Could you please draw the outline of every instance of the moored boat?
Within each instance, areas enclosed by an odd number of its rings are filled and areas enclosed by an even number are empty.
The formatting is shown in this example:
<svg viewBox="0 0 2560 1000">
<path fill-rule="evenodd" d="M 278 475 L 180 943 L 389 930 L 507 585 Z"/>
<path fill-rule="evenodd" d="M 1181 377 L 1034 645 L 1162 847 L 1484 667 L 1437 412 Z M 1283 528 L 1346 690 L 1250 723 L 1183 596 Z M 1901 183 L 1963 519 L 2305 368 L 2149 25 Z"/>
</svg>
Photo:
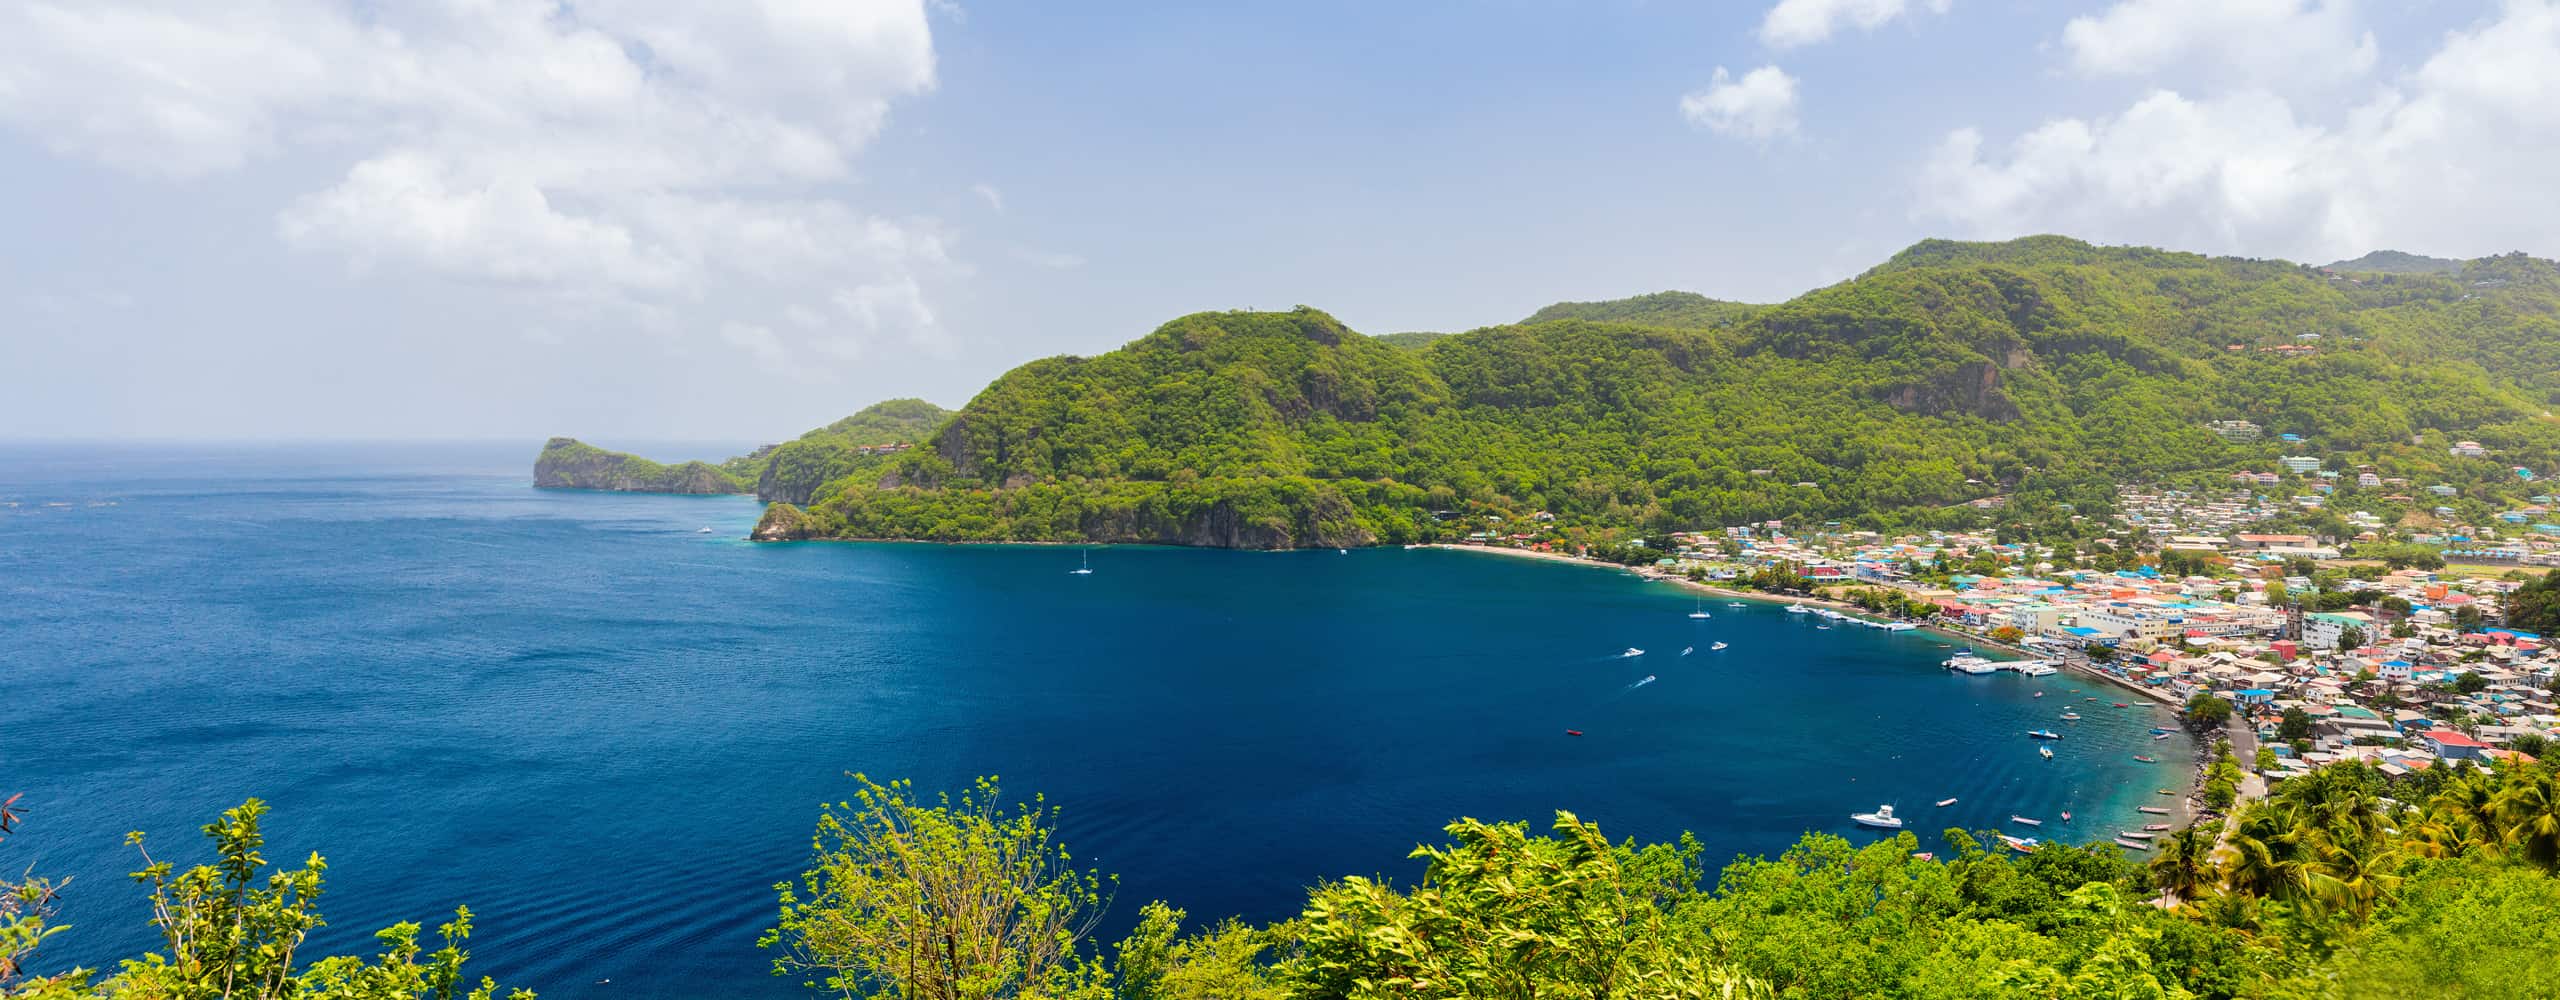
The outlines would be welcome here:
<svg viewBox="0 0 2560 1000">
<path fill-rule="evenodd" d="M 1579 737 L 1585 735 L 1582 731 L 1575 729 L 1568 729 L 1564 731 L 1567 736 Z"/>
<path fill-rule="evenodd" d="M 1936 802 L 1937 807 L 1942 808 L 1950 806 L 1957 803 L 1958 799 L 1954 797 L 1950 797 Z"/>
<path fill-rule="evenodd" d="M 2048 760 L 2053 759 L 2055 755 L 2049 747 L 2039 747 L 2038 752 L 2043 758 Z"/>
<path fill-rule="evenodd" d="M 2165 733 L 2161 733 L 2151 736 L 2155 741 L 2168 739 L 2171 734 Z"/>
<path fill-rule="evenodd" d="M 2143 807 L 2137 807 L 2137 811 L 2147 814 L 2156 815 L 2168 815 L 2170 810 L 2160 807 L 2145 806 Z"/>
<path fill-rule="evenodd" d="M 2157 763 L 2157 759 L 2149 756 L 2139 755 L 2135 755 L 2132 759 L 2138 762 L 2147 763 Z"/>
<path fill-rule="evenodd" d="M 2172 830 L 2172 825 L 2164 823 L 2154 823 L 2144 825 L 2144 830 L 2155 832 Z"/>
<path fill-rule="evenodd" d="M 2143 842 L 2118 838 L 2115 842 L 2117 846 L 2133 850 L 2149 851 L 2153 845 Z"/>
<path fill-rule="evenodd" d="M 2065 721 L 2077 721 L 2082 718 L 2077 712 L 2067 711 L 2059 717 Z"/>
<path fill-rule="evenodd" d="M 1875 812 L 1851 814 L 1852 820 L 1861 826 L 1884 829 L 1901 829 L 1904 825 L 1904 821 L 1894 815 L 1893 807 L 1888 804 L 1879 806 Z"/>
<path fill-rule="evenodd" d="M 2063 737 L 2054 731 L 2043 729 L 2026 731 L 2029 737 L 2042 740 L 2059 740 Z"/>
<path fill-rule="evenodd" d="M 1719 651 L 1728 648 L 1728 644 L 1721 641 L 1713 643 L 1709 647 L 1711 651 Z"/>
<path fill-rule="evenodd" d="M 2007 846 L 2020 853 L 2031 853 L 2041 844 L 2037 838 L 2022 838 L 2000 835 L 1999 839 Z"/>
<path fill-rule="evenodd" d="M 2043 825 L 2042 821 L 2013 814 L 2009 819 L 2011 822 L 2026 826 L 2035 827 L 2039 827 Z"/>
</svg>

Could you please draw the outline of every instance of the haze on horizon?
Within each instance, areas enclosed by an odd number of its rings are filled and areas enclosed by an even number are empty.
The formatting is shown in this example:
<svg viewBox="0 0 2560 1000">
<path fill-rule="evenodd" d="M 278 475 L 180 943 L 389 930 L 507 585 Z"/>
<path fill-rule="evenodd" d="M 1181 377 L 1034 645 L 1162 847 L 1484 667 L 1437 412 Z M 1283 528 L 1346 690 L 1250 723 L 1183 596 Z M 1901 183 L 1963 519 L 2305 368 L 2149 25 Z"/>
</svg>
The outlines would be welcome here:
<svg viewBox="0 0 2560 1000">
<path fill-rule="evenodd" d="M 845 0 L 707 6 L 666 0 L 266 0 L 246 4 L 0 0 L 0 404 L 0 438 L 587 438 L 591 440 L 776 440 L 893 396 L 957 406 L 994 375 L 1037 356 L 1103 352 L 1187 311 L 1315 305 L 1370 333 L 1512 322 L 1544 304 L 1673 289 L 1768 302 L 1854 275 L 1922 237 L 2002 238 L 2033 233 L 2319 263 L 2387 248 L 2450 257 L 2553 252 L 2560 227 L 2560 0 L 2133 0 L 2035 5 L 2006 0 L 1775 0 L 1719 5 L 1543 0 L 1477 4 L 1061 5 L 1002 0 Z"/>
</svg>

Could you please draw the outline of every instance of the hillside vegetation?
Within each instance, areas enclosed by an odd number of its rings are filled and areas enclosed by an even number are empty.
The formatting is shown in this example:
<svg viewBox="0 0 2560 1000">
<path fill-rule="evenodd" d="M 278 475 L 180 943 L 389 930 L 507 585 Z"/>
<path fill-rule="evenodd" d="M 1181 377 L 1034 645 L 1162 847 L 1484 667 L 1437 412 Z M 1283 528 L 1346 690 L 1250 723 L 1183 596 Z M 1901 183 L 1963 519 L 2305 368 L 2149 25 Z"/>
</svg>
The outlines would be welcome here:
<svg viewBox="0 0 2560 1000">
<path fill-rule="evenodd" d="M 1551 514 L 1561 522 L 1659 532 L 1781 517 L 1876 524 L 1970 524 L 1970 501 L 2002 496 L 2015 516 L 2105 507 L 2118 481 L 2199 479 L 2272 466 L 2288 452 L 2374 466 L 2385 475 L 2460 484 L 2467 502 L 2498 502 L 2511 464 L 2548 468 L 2560 445 L 2560 270 L 2520 255 L 2467 262 L 2458 274 L 2335 276 L 2304 266 L 2035 237 L 2003 243 L 1921 242 L 1858 278 L 1773 306 L 1748 306 L 1674 294 L 1548 308 L 1527 322 L 1434 338 L 1415 350 L 1360 335 L 1319 311 L 1196 313 L 1104 355 L 1036 360 L 997 379 L 915 450 L 816 487 L 765 536 L 1155 542 L 1240 547 L 1333 546 L 1436 538 L 1448 513 Z M 2205 424 L 2248 419 L 2267 429 L 2263 441 L 2225 441 Z M 2492 457 L 2457 461 L 2446 450 L 2457 438 L 2483 442 Z"/>
<path fill-rule="evenodd" d="M 767 446 L 715 465 L 696 461 L 670 467 L 632 454 L 606 450 L 565 436 L 549 440 L 536 460 L 535 485 L 539 487 L 687 494 L 751 493 L 768 502 L 808 504 L 823 485 L 879 468 L 889 446 L 913 444 L 928 437 L 952 412 L 920 399 L 886 400 L 785 443 Z"/>
</svg>

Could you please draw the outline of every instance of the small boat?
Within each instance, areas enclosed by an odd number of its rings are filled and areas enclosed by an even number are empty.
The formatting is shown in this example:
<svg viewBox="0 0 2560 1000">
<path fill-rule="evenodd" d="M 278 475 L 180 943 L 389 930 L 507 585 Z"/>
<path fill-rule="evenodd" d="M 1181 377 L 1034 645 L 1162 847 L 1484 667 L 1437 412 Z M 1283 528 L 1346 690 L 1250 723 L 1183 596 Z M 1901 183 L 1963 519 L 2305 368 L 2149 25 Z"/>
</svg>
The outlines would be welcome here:
<svg viewBox="0 0 2560 1000">
<path fill-rule="evenodd" d="M 2147 763 L 2157 763 L 2156 758 L 2142 755 L 2135 755 L 2132 759 L 2138 762 Z"/>
<path fill-rule="evenodd" d="M 2041 844 L 2037 838 L 2022 838 L 2000 835 L 1999 839 L 2007 846 L 2020 853 L 2031 853 Z"/>
<path fill-rule="evenodd" d="M 2119 831 L 2117 837 L 2136 840 L 2147 841 L 2154 839 L 2154 834 L 2145 832 L 2125 831 Z"/>
<path fill-rule="evenodd" d="M 2093 696 L 2084 697 L 2084 701 L 2091 702 L 2095 702 L 2099 700 Z"/>
<path fill-rule="evenodd" d="M 2161 823 L 2154 823 L 2144 825 L 2144 830 L 2154 832 L 2167 831 L 2172 829 L 2171 824 Z"/>
<path fill-rule="evenodd" d="M 1810 613 L 1808 609 L 1801 605 L 1795 605 L 1791 604 L 1784 610 L 1789 614 L 1801 615 Z"/>
<path fill-rule="evenodd" d="M 2077 712 L 2067 711 L 2059 717 L 2065 721 L 2077 721 L 2082 718 Z"/>
<path fill-rule="evenodd" d="M 2041 698 L 2045 696 L 2045 692 L 2040 691 L 2033 693 L 2032 697 L 2037 698 Z"/>
<path fill-rule="evenodd" d="M 1895 816 L 1892 805 L 1880 805 L 1875 812 L 1852 814 L 1853 821 L 1862 826 L 1884 829 L 1901 829 L 1904 825 L 1904 821 Z"/>
<path fill-rule="evenodd" d="M 1936 861 L 1934 853 L 1930 852 L 1916 852 L 1911 855 L 1911 859 L 1922 861 Z"/>
<path fill-rule="evenodd" d="M 2030 738 L 2044 740 L 2062 740 L 2062 735 L 2050 730 L 2032 730 L 2025 732 Z"/>
<path fill-rule="evenodd" d="M 1815 627 L 1818 629 L 1827 630 L 1832 627 L 1828 624 L 1819 624 Z"/>
<path fill-rule="evenodd" d="M 2156 736 L 2161 736 L 2166 735 L 2172 731 L 2166 728 L 2154 727 L 2149 730 L 2151 735 Z"/>
<path fill-rule="evenodd" d="M 1575 729 L 1568 729 L 1564 731 L 1567 736 L 1580 737 L 1584 735 L 1582 731 Z"/>
<path fill-rule="evenodd" d="M 2146 806 L 2144 807 L 2137 807 L 2137 811 L 2142 813 L 2154 815 L 2168 815 L 2170 811 L 2167 808 Z"/>
<path fill-rule="evenodd" d="M 1713 643 L 1709 647 L 1711 651 L 1719 651 L 1728 648 L 1728 644 L 1721 641 Z"/>
<path fill-rule="evenodd" d="M 1347 555 L 1347 548 L 1338 548 L 1338 554 Z"/>
<path fill-rule="evenodd" d="M 1079 568 L 1069 571 L 1071 575 L 1092 575 L 1093 571 L 1090 567 L 1089 562 L 1089 551 L 1084 556 L 1083 564 Z"/>
<path fill-rule="evenodd" d="M 2070 822 L 2072 818 L 2072 813 L 2066 810 L 2059 813 L 2060 819 L 2065 822 Z"/>
<path fill-rule="evenodd" d="M 1681 651 L 1679 655 L 1684 657 L 1694 652 L 1694 647 L 1684 647 Z"/>
<path fill-rule="evenodd" d="M 2131 707 L 2126 703 L 2113 703 L 2113 707 L 2120 708 L 2124 708 Z"/>
<path fill-rule="evenodd" d="M 2039 747 L 2038 751 L 2043 758 L 2048 760 L 2053 759 L 2055 755 L 2049 747 Z"/>
<path fill-rule="evenodd" d="M 2156 793 L 2163 796 L 2173 796 L 2179 793 L 2169 789 L 2157 789 Z"/>
<path fill-rule="evenodd" d="M 1620 654 L 1622 657 L 1631 658 L 1644 655 L 1645 651 L 1639 648 L 1629 647 Z"/>
<path fill-rule="evenodd" d="M 2117 846 L 2133 850 L 2149 851 L 2153 846 L 2144 842 L 2118 838 L 2115 842 Z"/>
<path fill-rule="evenodd" d="M 1954 649 L 1954 655 L 1961 656 L 1975 655 L 1975 650 L 1969 646 L 1965 646 Z"/>
<path fill-rule="evenodd" d="M 2042 821 L 2017 815 L 2012 815 L 2009 821 L 2022 825 L 2033 827 L 2039 827 L 2043 825 Z"/>
<path fill-rule="evenodd" d="M 705 526 L 698 529 L 697 532 L 703 534 L 713 533 L 714 529 L 708 526 Z"/>
<path fill-rule="evenodd" d="M 1746 606 L 1742 603 L 1737 601 L 1732 602 L 1728 602 L 1727 606 L 1730 608 L 1742 608 Z"/>
<path fill-rule="evenodd" d="M 1952 797 L 1935 802 L 1937 807 L 1942 808 L 1950 806 L 1956 803 L 1959 799 Z"/>
<path fill-rule="evenodd" d="M 2165 733 L 2159 733 L 2152 736 L 2155 741 L 2168 739 L 2171 734 Z"/>
</svg>

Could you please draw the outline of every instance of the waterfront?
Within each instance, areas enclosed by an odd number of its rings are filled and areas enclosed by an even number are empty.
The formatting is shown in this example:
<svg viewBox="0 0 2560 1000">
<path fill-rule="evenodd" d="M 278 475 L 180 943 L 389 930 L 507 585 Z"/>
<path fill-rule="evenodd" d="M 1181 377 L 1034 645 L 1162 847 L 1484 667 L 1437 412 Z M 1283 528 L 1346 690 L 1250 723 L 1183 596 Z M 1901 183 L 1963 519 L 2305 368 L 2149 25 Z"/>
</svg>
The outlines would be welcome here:
<svg viewBox="0 0 2560 1000">
<path fill-rule="evenodd" d="M 485 449 L 4 456 L 12 508 L 0 516 L 0 636 L 12 652 L 0 688 L 16 738 L 0 751 L 0 781 L 28 793 L 30 825 L 0 860 L 77 878 L 49 962 L 104 963 L 145 946 L 123 831 L 145 829 L 163 856 L 200 859 L 194 828 L 247 795 L 272 801 L 271 857 L 323 850 L 332 862 L 327 949 L 360 950 L 376 926 L 475 908 L 474 968 L 555 997 L 798 994 L 767 976 L 752 937 L 771 918 L 771 883 L 798 870 L 817 803 L 849 794 L 845 770 L 951 789 L 984 772 L 1065 807 L 1064 839 L 1084 861 L 1122 876 L 1112 928 L 1157 896 L 1204 916 L 1285 917 L 1321 877 L 1413 873 L 1404 853 L 1459 814 L 1532 822 L 1569 808 L 1621 838 L 1699 834 L 1712 860 L 1780 850 L 1806 829 L 1865 839 L 1847 815 L 1896 802 L 1929 848 L 1943 826 L 1996 827 L 2014 812 L 2045 818 L 2044 836 L 2102 840 L 2185 779 L 2186 739 L 2148 740 L 2166 710 L 2111 708 L 2111 692 L 2082 678 L 1948 675 L 1943 636 L 1835 627 L 1761 603 L 1735 609 L 1672 587 L 1615 571 L 1433 551 L 1246 553 L 1163 549 L 1097 549 L 1093 577 L 1069 577 L 1075 554 L 1043 547 L 743 543 L 751 500 L 532 491 L 524 482 L 525 446 Z M 2066 728 L 2048 763 L 2022 731 Z"/>
</svg>

